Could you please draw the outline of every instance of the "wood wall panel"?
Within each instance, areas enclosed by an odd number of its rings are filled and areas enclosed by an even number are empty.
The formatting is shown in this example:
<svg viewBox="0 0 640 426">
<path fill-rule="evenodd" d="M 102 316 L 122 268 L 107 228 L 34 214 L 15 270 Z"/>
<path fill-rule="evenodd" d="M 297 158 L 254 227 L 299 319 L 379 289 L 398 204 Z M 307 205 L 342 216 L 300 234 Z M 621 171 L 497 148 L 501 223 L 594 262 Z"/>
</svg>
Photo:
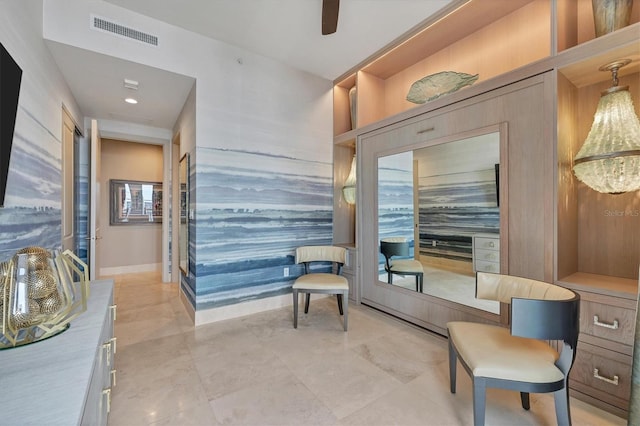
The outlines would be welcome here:
<svg viewBox="0 0 640 426">
<path fill-rule="evenodd" d="M 577 90 L 562 74 L 558 74 L 558 99 L 557 114 L 558 142 L 557 155 L 558 177 L 557 212 L 557 272 L 556 278 L 562 278 L 574 273 L 578 270 L 578 252 L 577 195 L 577 181 L 572 170 L 573 159 L 577 152 L 576 124 L 577 120 Z"/>
<path fill-rule="evenodd" d="M 412 83 L 428 75 L 443 71 L 453 71 L 479 75 L 479 81 L 483 81 L 537 60 L 546 57 L 550 54 L 550 35 L 548 19 L 537 19 L 532 16 L 549 16 L 549 5 L 547 0 L 537 0 L 463 39 L 448 46 L 411 66 L 384 80 L 385 100 L 385 116 L 390 116 L 417 106 L 405 100 Z M 524 50 L 521 46 L 528 46 Z M 529 41 L 536 40 L 535 44 Z"/>
</svg>

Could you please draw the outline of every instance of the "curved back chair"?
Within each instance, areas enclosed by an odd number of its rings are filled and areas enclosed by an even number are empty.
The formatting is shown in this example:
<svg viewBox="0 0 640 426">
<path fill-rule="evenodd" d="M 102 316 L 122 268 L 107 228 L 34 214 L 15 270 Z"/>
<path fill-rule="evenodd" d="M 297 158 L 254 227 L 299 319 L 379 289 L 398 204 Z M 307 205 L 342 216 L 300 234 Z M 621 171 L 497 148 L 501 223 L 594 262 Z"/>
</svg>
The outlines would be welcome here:
<svg viewBox="0 0 640 426">
<path fill-rule="evenodd" d="M 423 279 L 424 271 L 422 265 L 418 260 L 412 259 L 399 259 L 393 260 L 392 257 L 395 256 L 405 257 L 409 256 L 409 242 L 404 238 L 387 238 L 380 241 L 380 250 L 385 258 L 385 270 L 388 276 L 387 283 L 393 284 L 393 274 L 402 275 L 411 275 L 415 276 L 416 284 L 416 291 L 422 292 L 423 288 Z"/>
<path fill-rule="evenodd" d="M 309 313 L 310 293 L 336 294 L 337 298 L 339 311 L 343 318 L 344 331 L 347 332 L 348 320 L 348 297 L 349 289 L 348 280 L 340 274 L 346 259 L 346 249 L 342 247 L 328 246 L 304 246 L 296 249 L 295 264 L 304 263 L 305 274 L 297 278 L 292 286 L 294 317 L 294 328 L 297 328 L 298 312 L 298 296 L 299 292 L 306 293 L 305 310 L 305 314 Z M 318 262 L 332 262 L 337 273 L 317 272 L 312 272 L 312 264 Z"/>
<path fill-rule="evenodd" d="M 506 275 L 478 272 L 476 276 L 476 297 L 510 304 L 511 323 L 509 328 L 485 324 L 462 322 L 451 322 L 447 324 L 449 343 L 450 391 L 456 393 L 456 358 L 472 378 L 474 425 L 484 425 L 487 386 L 520 391 L 522 407 L 526 410 L 530 408 L 529 393 L 554 393 L 557 423 L 563 425 L 571 425 L 568 383 L 569 373 L 575 359 L 579 328 L 579 295 L 569 289 L 539 281 Z M 544 340 L 558 340 L 562 348 L 560 354 Z"/>
</svg>

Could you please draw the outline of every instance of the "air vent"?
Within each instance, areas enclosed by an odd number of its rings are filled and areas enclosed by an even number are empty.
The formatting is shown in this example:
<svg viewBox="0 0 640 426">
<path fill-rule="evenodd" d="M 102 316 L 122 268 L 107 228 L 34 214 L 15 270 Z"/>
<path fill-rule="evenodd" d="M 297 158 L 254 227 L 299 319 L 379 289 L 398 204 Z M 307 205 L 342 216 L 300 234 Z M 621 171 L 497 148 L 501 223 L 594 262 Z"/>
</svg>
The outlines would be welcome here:
<svg viewBox="0 0 640 426">
<path fill-rule="evenodd" d="M 123 37 L 141 42 L 149 45 L 158 46 L 158 37 L 153 35 L 148 34 L 138 30 L 118 24 L 100 17 L 95 16 L 91 16 L 91 28 L 102 31 L 111 33 Z"/>
</svg>

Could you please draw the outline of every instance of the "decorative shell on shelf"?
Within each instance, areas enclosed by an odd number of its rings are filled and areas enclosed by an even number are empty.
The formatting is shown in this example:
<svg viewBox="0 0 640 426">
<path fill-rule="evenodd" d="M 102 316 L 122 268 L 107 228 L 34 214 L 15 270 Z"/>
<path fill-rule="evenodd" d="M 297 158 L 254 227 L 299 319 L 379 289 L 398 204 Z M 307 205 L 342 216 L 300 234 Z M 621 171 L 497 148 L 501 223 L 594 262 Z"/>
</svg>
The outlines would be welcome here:
<svg viewBox="0 0 640 426">
<path fill-rule="evenodd" d="M 438 98 L 456 91 L 463 87 L 472 85 L 478 78 L 478 74 L 473 75 L 451 71 L 443 71 L 425 77 L 413 83 L 409 90 L 406 99 L 412 103 L 421 104 Z"/>
</svg>

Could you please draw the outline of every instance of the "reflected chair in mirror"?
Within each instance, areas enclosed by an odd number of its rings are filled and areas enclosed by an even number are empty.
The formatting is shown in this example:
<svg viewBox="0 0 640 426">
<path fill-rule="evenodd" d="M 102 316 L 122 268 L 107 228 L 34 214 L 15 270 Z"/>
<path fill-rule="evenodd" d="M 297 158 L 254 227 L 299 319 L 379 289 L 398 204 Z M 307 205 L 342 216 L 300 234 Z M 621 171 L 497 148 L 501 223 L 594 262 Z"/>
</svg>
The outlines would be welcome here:
<svg viewBox="0 0 640 426">
<path fill-rule="evenodd" d="M 294 328 L 297 328 L 298 316 L 298 293 L 306 293 L 305 308 L 304 313 L 308 313 L 311 293 L 336 294 L 340 315 L 343 315 L 343 326 L 346 333 L 348 325 L 348 301 L 349 287 L 348 280 L 340 274 L 346 259 L 346 249 L 342 247 L 328 246 L 304 246 L 296 249 L 295 264 L 303 263 L 305 273 L 296 279 L 292 287 L 294 316 Z M 336 272 L 313 272 L 315 268 L 319 271 L 328 271 L 327 265 L 331 261 L 331 269 Z"/>
<path fill-rule="evenodd" d="M 458 359 L 471 378 L 473 389 L 473 409 L 474 425 L 485 425 L 486 388 L 498 388 L 520 391 L 522 407 L 526 410 L 530 409 L 529 393 L 554 393 L 557 425 L 571 425 L 568 382 L 569 373 L 575 359 L 579 328 L 579 295 L 570 289 L 539 281 L 506 275 L 478 272 L 476 276 L 476 298 L 496 300 L 510 305 L 510 328 L 486 324 L 456 321 L 447 323 L 449 346 L 450 392 L 456 393 L 456 368 Z M 548 341 L 562 348 L 559 353 Z"/>
<path fill-rule="evenodd" d="M 423 267 L 420 261 L 413 259 L 391 259 L 395 256 L 400 257 L 406 257 L 410 256 L 409 243 L 406 238 L 396 237 L 392 237 L 381 240 L 380 245 L 380 250 L 385 258 L 385 270 L 388 276 L 387 281 L 389 284 L 393 284 L 393 275 L 411 276 L 415 276 L 416 291 L 423 292 L 423 280 L 424 272 Z"/>
</svg>

